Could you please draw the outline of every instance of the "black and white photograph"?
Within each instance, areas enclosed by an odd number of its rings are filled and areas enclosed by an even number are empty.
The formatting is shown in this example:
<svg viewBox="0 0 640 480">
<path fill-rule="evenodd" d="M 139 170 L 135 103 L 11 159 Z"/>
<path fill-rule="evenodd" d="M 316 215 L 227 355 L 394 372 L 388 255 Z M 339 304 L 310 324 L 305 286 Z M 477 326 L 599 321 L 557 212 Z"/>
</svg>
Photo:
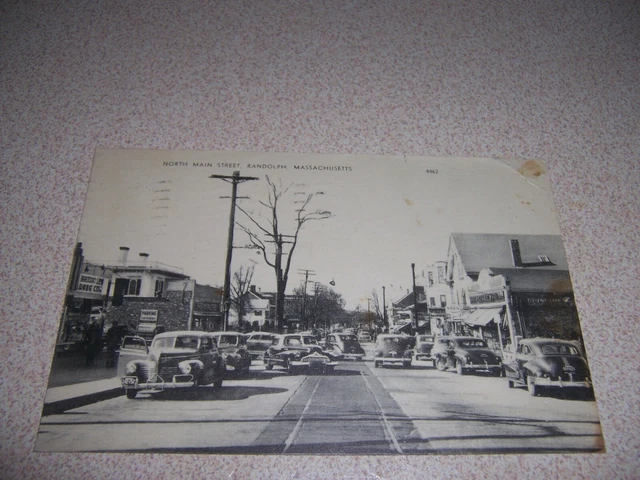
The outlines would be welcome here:
<svg viewBox="0 0 640 480">
<path fill-rule="evenodd" d="M 123 149 L 98 149 L 95 156 L 64 300 L 56 309 L 60 325 L 35 447 L 36 452 L 128 452 L 210 454 L 398 455 L 604 452 L 605 448 L 573 287 L 544 160 Z"/>
</svg>

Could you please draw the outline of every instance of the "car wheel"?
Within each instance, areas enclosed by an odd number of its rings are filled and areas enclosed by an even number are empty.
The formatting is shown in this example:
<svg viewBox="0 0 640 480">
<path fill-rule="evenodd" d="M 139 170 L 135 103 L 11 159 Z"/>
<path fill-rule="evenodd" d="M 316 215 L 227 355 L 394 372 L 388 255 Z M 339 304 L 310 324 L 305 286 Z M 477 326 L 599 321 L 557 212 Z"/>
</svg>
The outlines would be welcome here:
<svg viewBox="0 0 640 480">
<path fill-rule="evenodd" d="M 126 395 L 128 399 L 135 399 L 137 395 L 138 391 L 134 389 L 127 389 L 126 391 Z"/>
<path fill-rule="evenodd" d="M 377 368 L 379 368 L 381 365 L 381 363 L 377 361 L 374 362 L 374 367 Z"/>
<path fill-rule="evenodd" d="M 213 382 L 213 387 L 216 389 L 218 389 L 222 387 L 223 383 L 223 379 L 221 378 Z"/>
<path fill-rule="evenodd" d="M 514 386 L 514 382 L 512 380 L 508 380 L 508 388 L 513 389 L 515 385 Z"/>
<path fill-rule="evenodd" d="M 455 368 L 456 366 L 456 372 L 460 375 L 464 375 L 465 372 L 463 368 L 462 362 L 459 360 L 457 360 L 456 363 Z"/>
<path fill-rule="evenodd" d="M 273 369 L 273 365 L 271 364 L 266 364 L 265 367 L 266 370 L 269 371 Z"/>
<path fill-rule="evenodd" d="M 528 376 L 527 379 L 527 388 L 531 396 L 536 396 L 539 392 L 539 387 L 533 383 L 532 376 Z"/>
<path fill-rule="evenodd" d="M 441 357 L 434 361 L 436 368 L 440 371 L 445 371 L 446 369 L 446 361 Z"/>
<path fill-rule="evenodd" d="M 403 368 L 407 369 L 411 368 L 412 364 L 409 360 L 408 362 L 403 362 Z"/>
</svg>

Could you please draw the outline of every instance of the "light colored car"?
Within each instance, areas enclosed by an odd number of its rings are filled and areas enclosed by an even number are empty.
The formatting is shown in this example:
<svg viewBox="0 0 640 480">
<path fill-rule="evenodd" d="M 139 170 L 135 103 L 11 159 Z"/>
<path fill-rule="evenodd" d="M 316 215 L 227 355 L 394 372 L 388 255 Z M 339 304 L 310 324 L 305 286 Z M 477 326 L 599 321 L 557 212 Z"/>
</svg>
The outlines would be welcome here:
<svg viewBox="0 0 640 480">
<path fill-rule="evenodd" d="M 416 334 L 415 338 L 416 342 L 414 349 L 414 356 L 415 360 L 432 360 L 432 351 L 434 344 L 434 336 L 430 335 Z"/>
<path fill-rule="evenodd" d="M 364 331 L 359 333 L 357 338 L 358 342 L 363 343 L 369 343 L 373 341 L 373 339 L 370 333 L 368 332 L 364 332 Z"/>
<path fill-rule="evenodd" d="M 271 333 L 259 332 L 251 333 L 246 335 L 246 347 L 250 354 L 252 359 L 262 358 L 264 356 L 264 352 L 271 346 L 274 335 Z"/>
<path fill-rule="evenodd" d="M 165 332 L 156 336 L 148 348 L 144 338 L 133 336 L 125 337 L 119 350 L 118 369 L 121 374 L 121 383 L 128 398 L 133 399 L 140 390 L 191 389 L 195 393 L 198 386 L 212 384 L 216 388 L 221 388 L 226 369 L 225 363 L 210 335 L 204 332 L 188 331 Z"/>
<path fill-rule="evenodd" d="M 355 334 L 343 333 L 332 333 L 327 336 L 326 343 L 326 350 L 331 352 L 336 358 L 345 359 L 362 360 L 365 354 L 364 350 L 360 344 Z"/>
</svg>

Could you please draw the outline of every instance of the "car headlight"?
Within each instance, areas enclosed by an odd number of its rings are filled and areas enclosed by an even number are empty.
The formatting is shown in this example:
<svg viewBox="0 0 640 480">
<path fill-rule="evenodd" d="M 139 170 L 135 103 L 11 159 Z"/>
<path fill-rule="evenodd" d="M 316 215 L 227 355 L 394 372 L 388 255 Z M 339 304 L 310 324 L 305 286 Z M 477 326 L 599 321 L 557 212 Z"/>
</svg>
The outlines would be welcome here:
<svg viewBox="0 0 640 480">
<path fill-rule="evenodd" d="M 192 368 L 190 364 L 186 363 L 180 363 L 178 367 L 181 372 L 181 373 L 185 374 L 185 375 L 190 373 Z"/>
<path fill-rule="evenodd" d="M 127 375 L 131 375 L 136 373 L 137 369 L 137 365 L 134 363 L 131 362 L 126 365 L 125 372 Z"/>
</svg>

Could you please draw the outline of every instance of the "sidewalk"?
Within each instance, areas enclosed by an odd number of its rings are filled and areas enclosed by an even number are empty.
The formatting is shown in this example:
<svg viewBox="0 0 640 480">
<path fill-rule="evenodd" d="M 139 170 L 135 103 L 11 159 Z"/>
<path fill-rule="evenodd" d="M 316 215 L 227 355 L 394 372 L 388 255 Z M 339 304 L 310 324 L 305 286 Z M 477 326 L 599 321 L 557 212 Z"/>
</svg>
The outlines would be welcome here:
<svg viewBox="0 0 640 480">
<path fill-rule="evenodd" d="M 123 395 L 124 393 L 114 367 L 106 367 L 106 351 L 102 351 L 96 358 L 92 366 L 87 366 L 84 355 L 80 352 L 56 354 L 53 360 L 43 411 L 43 416 L 62 413 L 67 410 Z"/>
</svg>

